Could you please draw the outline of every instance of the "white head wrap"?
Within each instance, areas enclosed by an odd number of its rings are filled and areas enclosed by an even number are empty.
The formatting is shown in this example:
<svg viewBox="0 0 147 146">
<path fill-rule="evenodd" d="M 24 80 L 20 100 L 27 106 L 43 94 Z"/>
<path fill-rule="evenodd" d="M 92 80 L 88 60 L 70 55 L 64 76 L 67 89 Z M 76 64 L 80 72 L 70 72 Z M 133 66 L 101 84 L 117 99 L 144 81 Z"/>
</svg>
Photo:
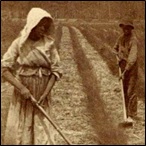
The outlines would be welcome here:
<svg viewBox="0 0 147 146">
<path fill-rule="evenodd" d="M 21 48 L 24 43 L 27 39 L 31 31 L 40 21 L 42 19 L 45 17 L 47 17 L 51 19 L 52 20 L 53 20 L 52 16 L 47 12 L 44 10 L 40 8 L 32 8 L 28 14 L 27 19 L 26 25 L 24 27 L 20 34 L 20 36 L 19 47 Z"/>
</svg>

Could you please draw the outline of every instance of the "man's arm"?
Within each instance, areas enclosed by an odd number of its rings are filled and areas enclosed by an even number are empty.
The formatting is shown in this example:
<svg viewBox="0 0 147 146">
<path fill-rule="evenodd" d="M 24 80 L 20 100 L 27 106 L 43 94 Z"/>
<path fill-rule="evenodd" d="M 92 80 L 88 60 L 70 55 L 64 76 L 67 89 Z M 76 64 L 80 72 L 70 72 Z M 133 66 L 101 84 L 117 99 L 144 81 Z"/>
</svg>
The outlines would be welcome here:
<svg viewBox="0 0 147 146">
<path fill-rule="evenodd" d="M 138 54 L 137 45 L 137 40 L 133 40 L 131 43 L 131 46 L 128 58 L 126 68 L 124 69 L 128 70 L 133 66 L 137 59 L 137 52 Z"/>
</svg>

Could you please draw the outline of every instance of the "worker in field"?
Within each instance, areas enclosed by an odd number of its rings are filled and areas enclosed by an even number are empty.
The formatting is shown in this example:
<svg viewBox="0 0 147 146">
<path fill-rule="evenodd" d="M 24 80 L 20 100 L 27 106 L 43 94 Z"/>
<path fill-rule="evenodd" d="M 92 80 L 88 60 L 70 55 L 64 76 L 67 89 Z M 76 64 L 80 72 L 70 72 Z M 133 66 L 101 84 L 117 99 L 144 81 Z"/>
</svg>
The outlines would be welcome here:
<svg viewBox="0 0 147 146">
<path fill-rule="evenodd" d="M 25 26 L 18 37 L 13 42 L 10 46 L 7 51 L 4 55 L 1 62 L 2 72 L 2 77 L 7 81 L 11 83 L 14 87 L 14 92 L 11 97 L 11 101 L 7 121 L 5 135 L 4 139 L 4 143 L 8 145 L 51 145 L 55 144 L 53 135 L 54 131 L 52 126 L 32 103 L 31 98 L 33 96 L 39 105 L 43 107 L 46 112 L 50 115 L 52 114 L 51 109 L 51 96 L 50 91 L 55 82 L 61 78 L 61 72 L 59 64 L 60 60 L 58 52 L 55 46 L 54 32 L 55 34 L 54 20 L 48 12 L 39 8 L 32 8 L 29 13 L 27 17 L 27 22 Z M 14 67 L 17 62 L 19 67 L 15 76 L 13 73 Z"/>
<path fill-rule="evenodd" d="M 118 57 L 118 62 L 119 66 L 121 69 L 121 74 L 119 78 L 123 80 L 123 86 L 125 101 L 126 110 L 127 120 L 128 122 L 132 122 L 133 124 L 134 119 L 137 118 L 137 97 L 135 93 L 135 88 L 137 80 L 138 74 L 137 55 L 138 50 L 137 39 L 133 32 L 134 28 L 133 22 L 131 19 L 127 18 L 125 18 L 119 25 L 119 26 L 122 30 L 123 34 L 120 36 L 119 37 L 115 44 L 114 49 Z"/>
</svg>

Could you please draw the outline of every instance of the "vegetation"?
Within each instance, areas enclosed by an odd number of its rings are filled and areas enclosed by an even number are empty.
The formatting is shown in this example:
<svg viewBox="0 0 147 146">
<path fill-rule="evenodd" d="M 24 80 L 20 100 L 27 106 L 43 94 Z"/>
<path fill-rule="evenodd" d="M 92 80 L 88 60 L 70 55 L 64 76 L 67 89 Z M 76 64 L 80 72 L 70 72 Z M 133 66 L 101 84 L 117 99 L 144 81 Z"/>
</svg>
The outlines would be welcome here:
<svg viewBox="0 0 147 146">
<path fill-rule="evenodd" d="M 26 16 L 29 10 L 33 7 L 40 7 L 48 11 L 56 18 L 71 18 L 88 20 L 97 19 L 100 21 L 111 21 L 120 19 L 125 16 L 128 15 L 132 17 L 133 19 L 138 20 L 144 20 L 145 12 L 145 1 L 95 1 L 74 1 L 76 2 L 68 1 L 16 1 L 3 1 L 1 2 L 2 16 L 13 18 L 26 18 Z"/>
</svg>

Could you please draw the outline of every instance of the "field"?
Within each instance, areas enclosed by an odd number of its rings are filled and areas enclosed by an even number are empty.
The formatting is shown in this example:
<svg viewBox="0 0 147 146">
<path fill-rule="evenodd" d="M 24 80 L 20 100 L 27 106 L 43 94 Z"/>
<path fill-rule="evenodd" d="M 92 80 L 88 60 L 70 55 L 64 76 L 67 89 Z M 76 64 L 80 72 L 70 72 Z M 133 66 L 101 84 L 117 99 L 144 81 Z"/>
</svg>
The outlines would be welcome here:
<svg viewBox="0 0 147 146">
<path fill-rule="evenodd" d="M 111 52 L 111 50 L 118 36 L 121 32 L 116 23 L 82 23 L 78 21 L 68 21 L 68 23 L 62 23 L 56 22 L 57 47 L 61 58 L 61 65 L 63 69 L 63 76 L 61 80 L 57 82 L 52 91 L 52 99 L 54 120 L 63 132 L 70 140 L 74 144 L 105 144 L 109 145 L 124 144 L 145 145 L 145 66 L 145 31 L 144 24 L 142 23 L 135 26 L 136 30 L 135 32 L 139 41 L 139 52 L 138 56 L 139 64 L 139 78 L 137 82 L 138 104 L 138 115 L 140 119 L 135 122 L 134 127 L 125 129 L 119 128 L 118 125 L 123 119 L 123 113 L 121 93 L 118 78 L 118 69 L 115 57 Z M 24 20 L 8 20 L 12 22 L 6 23 L 6 20 L 2 20 L 2 55 L 22 28 L 24 24 Z M 13 87 L 5 82 L 1 84 L 1 90 L 2 100 L 1 105 L 2 137 L 1 142 L 3 145 L 3 139 L 9 105 Z M 57 132 L 56 139 L 57 144 L 65 144 Z"/>
</svg>

